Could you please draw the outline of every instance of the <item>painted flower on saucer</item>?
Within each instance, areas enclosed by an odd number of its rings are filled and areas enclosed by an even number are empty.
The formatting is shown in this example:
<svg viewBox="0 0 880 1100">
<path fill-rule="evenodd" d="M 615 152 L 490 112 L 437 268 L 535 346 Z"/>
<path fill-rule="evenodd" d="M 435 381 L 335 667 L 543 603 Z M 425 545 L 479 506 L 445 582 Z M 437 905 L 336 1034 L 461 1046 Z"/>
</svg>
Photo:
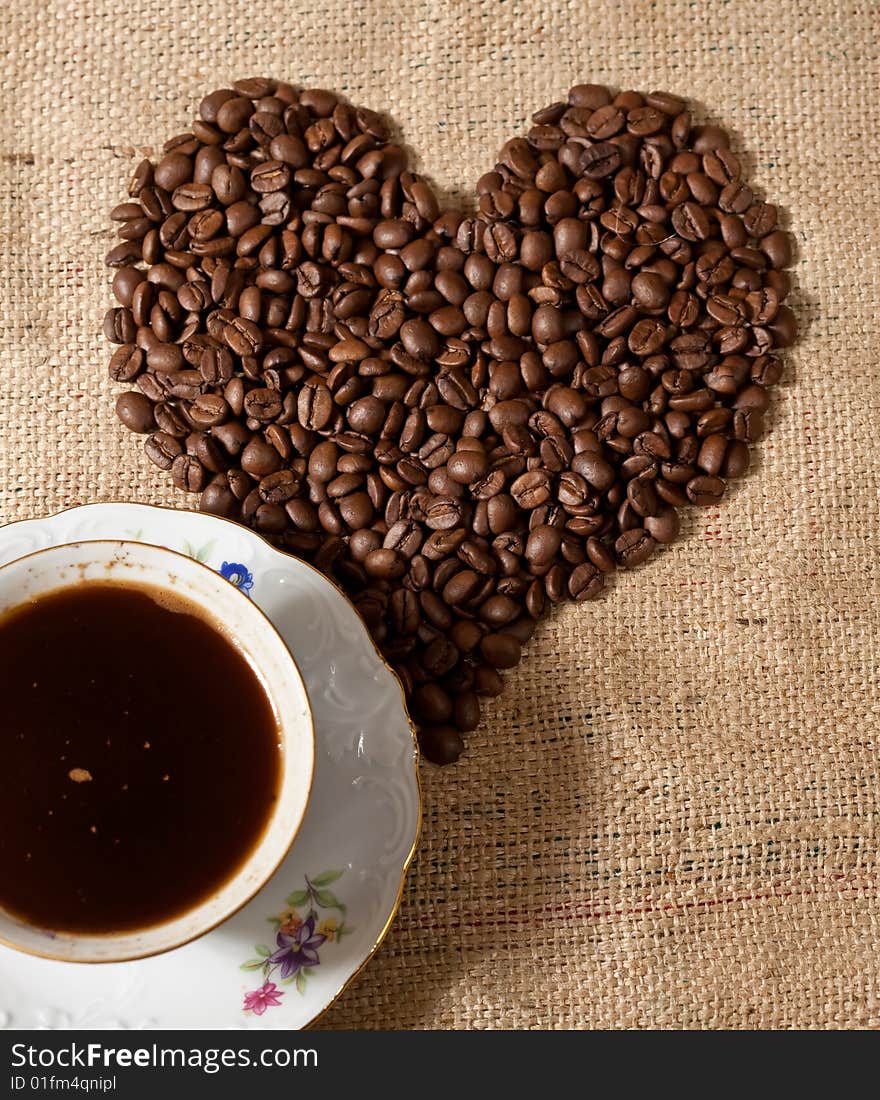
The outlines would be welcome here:
<svg viewBox="0 0 880 1100">
<path fill-rule="evenodd" d="M 243 1010 L 260 1016 L 270 1007 L 280 1005 L 285 992 L 276 983 L 283 985 L 295 983 L 298 993 L 305 993 L 307 980 L 321 963 L 320 950 L 327 943 L 338 942 L 352 930 L 345 923 L 346 907 L 328 887 L 345 873 L 334 869 L 312 877 L 305 876 L 306 889 L 292 892 L 285 900 L 286 908 L 276 916 L 268 919 L 275 929 L 275 945 L 255 944 L 256 956 L 242 964 L 241 970 L 262 972 L 264 983 L 258 989 L 244 993 Z M 339 916 L 321 916 L 321 910 L 335 911 Z"/>
<path fill-rule="evenodd" d="M 281 999 L 285 994 L 272 982 L 267 982 L 257 990 L 244 995 L 244 1011 L 251 1011 L 256 1015 L 263 1015 L 267 1008 L 281 1005 Z"/>
<path fill-rule="evenodd" d="M 246 594 L 250 594 L 254 584 L 253 574 L 249 571 L 245 565 L 240 563 L 223 561 L 220 567 L 219 571 L 223 577 Z"/>
</svg>

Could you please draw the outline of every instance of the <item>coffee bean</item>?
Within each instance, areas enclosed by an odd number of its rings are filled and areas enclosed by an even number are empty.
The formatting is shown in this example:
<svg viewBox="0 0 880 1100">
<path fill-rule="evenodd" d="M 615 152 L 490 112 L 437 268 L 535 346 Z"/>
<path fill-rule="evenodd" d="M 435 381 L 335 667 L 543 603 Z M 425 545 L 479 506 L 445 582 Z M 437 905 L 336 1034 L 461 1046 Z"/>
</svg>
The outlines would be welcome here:
<svg viewBox="0 0 880 1100">
<path fill-rule="evenodd" d="M 154 168 L 154 180 L 157 185 L 170 193 L 180 186 L 193 179 L 193 162 L 189 157 L 176 152 L 166 154 Z"/>
<path fill-rule="evenodd" d="M 113 381 L 124 383 L 133 381 L 142 371 L 144 367 L 144 352 L 134 344 L 125 344 L 118 347 L 111 358 L 108 373 Z"/>
<path fill-rule="evenodd" d="M 226 485 L 211 482 L 202 492 L 199 502 L 199 510 L 205 512 L 227 518 L 235 518 L 239 512 L 240 508 L 234 496 Z"/>
<path fill-rule="evenodd" d="M 697 465 L 707 474 L 713 477 L 717 476 L 721 471 L 727 449 L 727 439 L 721 434 L 710 434 L 702 442 L 697 458 Z"/>
<path fill-rule="evenodd" d="M 567 510 L 574 512 L 588 503 L 590 496 L 590 488 L 585 478 L 573 471 L 566 471 L 561 474 L 557 483 L 556 494 L 560 504 Z"/>
<path fill-rule="evenodd" d="M 143 393 L 131 391 L 121 395 L 116 402 L 116 414 L 125 426 L 132 431 L 139 433 L 147 433 L 154 430 L 155 424 L 153 405 Z"/>
<path fill-rule="evenodd" d="M 587 539 L 586 550 L 589 559 L 601 573 L 613 573 L 616 567 L 616 562 L 614 557 L 608 547 L 598 538 L 593 536 Z"/>
<path fill-rule="evenodd" d="M 192 212 L 203 210 L 209 205 L 213 197 L 212 188 L 208 184 L 185 183 L 176 188 L 171 197 L 172 206 L 179 211 Z"/>
<path fill-rule="evenodd" d="M 261 350 L 262 342 L 262 332 L 256 324 L 241 317 L 233 317 L 224 329 L 223 335 L 230 349 L 236 354 L 242 357 L 255 355 Z"/>
<path fill-rule="evenodd" d="M 277 451 L 269 444 L 261 438 L 253 438 L 245 447 L 240 456 L 240 465 L 245 472 L 256 478 L 261 478 L 280 469 L 282 461 Z"/>
<path fill-rule="evenodd" d="M 246 124 L 254 109 L 251 101 L 243 96 L 232 96 L 219 104 L 216 114 L 213 120 L 220 129 L 226 133 L 233 134 L 241 130 Z"/>
<path fill-rule="evenodd" d="M 507 141 L 495 169 L 479 181 L 475 218 L 442 214 L 428 185 L 411 174 L 378 115 L 346 106 L 332 94 L 253 78 L 205 97 L 192 131 L 168 142 L 158 165 L 140 164 L 126 201 L 112 211 L 122 243 L 108 255 L 117 307 L 105 319 L 105 334 L 117 344 L 110 377 L 137 387 L 119 403 L 122 421 L 149 434 L 144 450 L 209 512 L 241 519 L 342 582 L 403 681 L 434 757 L 452 760 L 479 719 L 478 696 L 502 690 L 496 667 L 512 667 L 547 603 L 591 598 L 617 565 L 635 566 L 678 533 L 677 506 L 719 500 L 726 479 L 744 473 L 768 403 L 766 388 L 782 374 L 772 350 L 793 342 L 797 326 L 788 306 L 790 246 L 773 206 L 755 198 L 721 129 L 693 126 L 683 101 L 665 93 L 620 93 L 585 84 L 537 115 L 527 137 Z"/>
<path fill-rule="evenodd" d="M 655 514 L 658 509 L 657 495 L 651 480 L 637 477 L 629 481 L 627 488 L 627 498 L 634 511 L 641 517 L 647 517 Z"/>
<path fill-rule="evenodd" d="M 478 696 L 472 691 L 460 691 L 453 697 L 453 721 L 458 731 L 467 732 L 475 730 L 479 726 L 480 718 L 480 706 Z"/>
<path fill-rule="evenodd" d="M 516 601 L 507 596 L 501 595 L 495 595 L 486 600 L 480 608 L 479 615 L 481 620 L 494 628 L 499 628 L 509 625 L 520 613 L 521 607 Z"/>
<path fill-rule="evenodd" d="M 147 456 L 159 469 L 170 470 L 176 458 L 183 453 L 183 448 L 180 442 L 174 437 L 164 432 L 160 431 L 154 433 L 145 441 L 144 448 Z"/>
<path fill-rule="evenodd" d="M 605 178 L 618 170 L 622 160 L 622 154 L 619 146 L 608 142 L 599 142 L 583 148 L 579 162 L 579 168 L 588 179 L 598 179 Z"/>
<path fill-rule="evenodd" d="M 546 571 L 554 561 L 561 544 L 561 533 L 558 528 L 545 524 L 539 524 L 530 531 L 525 550 L 525 555 L 533 570 L 538 573 Z"/>
<path fill-rule="evenodd" d="M 656 354 L 664 345 L 666 338 L 666 326 L 660 320 L 646 319 L 637 322 L 630 332 L 628 338 L 628 344 L 629 350 L 640 357 L 648 357 Z"/>
<path fill-rule="evenodd" d="M 218 395 L 212 394 L 200 394 L 194 399 L 189 411 L 190 418 L 197 427 L 208 428 L 221 424 L 227 417 L 229 413 L 229 407 L 225 399 Z"/>
<path fill-rule="evenodd" d="M 600 594 L 604 586 L 602 574 L 593 563 L 584 563 L 577 566 L 572 572 L 568 582 L 568 590 L 573 599 L 578 602 L 594 598 Z"/>
<path fill-rule="evenodd" d="M 631 285 L 632 294 L 637 304 L 643 308 L 651 310 L 661 310 L 667 305 L 670 296 L 668 286 L 659 274 L 652 272 L 639 272 L 633 277 Z"/>
<path fill-rule="evenodd" d="M 478 589 L 480 582 L 480 575 L 472 570 L 460 570 L 453 575 L 445 585 L 442 592 L 443 599 L 448 603 L 455 605 L 465 603 Z"/>
<path fill-rule="evenodd" d="M 425 512 L 425 523 L 433 531 L 447 531 L 458 526 L 461 520 L 462 510 L 460 503 L 453 498 L 436 498 L 428 506 Z"/>
<path fill-rule="evenodd" d="M 398 588 L 391 595 L 389 602 L 389 613 L 393 627 L 399 635 L 411 635 L 415 633 L 420 621 L 419 604 L 417 598 L 413 592 L 406 588 Z"/>
<path fill-rule="evenodd" d="M 394 550 L 382 548 L 374 550 L 367 555 L 364 562 L 365 569 L 369 575 L 385 580 L 393 580 L 403 575 L 407 569 L 402 555 Z"/>
<path fill-rule="evenodd" d="M 256 165 L 251 172 L 251 188 L 259 194 L 265 194 L 282 190 L 288 186 L 291 178 L 290 168 L 284 161 L 268 160 Z"/>
<path fill-rule="evenodd" d="M 420 550 L 424 536 L 420 525 L 411 520 L 402 519 L 391 525 L 384 537 L 383 547 L 396 550 L 408 558 L 412 558 Z"/>
<path fill-rule="evenodd" d="M 738 440 L 731 440 L 728 445 L 720 472 L 723 477 L 729 479 L 743 476 L 748 469 L 750 460 L 748 447 L 746 443 Z"/>
<path fill-rule="evenodd" d="M 624 532 L 615 542 L 615 549 L 619 563 L 628 568 L 635 567 L 645 562 L 651 556 L 656 544 L 654 539 L 643 527 L 634 527 Z"/>
<path fill-rule="evenodd" d="M 297 401 L 297 414 L 300 424 L 308 430 L 319 430 L 325 427 L 331 418 L 333 411 L 333 399 L 325 384 L 318 381 L 309 381 L 304 384 Z"/>
<path fill-rule="evenodd" d="M 419 733 L 419 743 L 424 756 L 433 763 L 440 765 L 447 765 L 457 761 L 464 749 L 464 743 L 458 731 L 452 725 L 427 725 L 421 727 Z"/>
<path fill-rule="evenodd" d="M 421 658 L 423 667 L 430 676 L 443 677 L 455 667 L 460 655 L 454 644 L 447 638 L 440 635 L 427 645 Z"/>
<path fill-rule="evenodd" d="M 644 525 L 649 534 L 659 543 L 669 543 L 674 541 L 678 534 L 680 523 L 677 512 L 674 507 L 663 506 L 652 516 L 645 518 Z"/>
<path fill-rule="evenodd" d="M 688 241 L 699 241 L 704 240 L 710 235 L 711 227 L 707 216 L 702 206 L 695 202 L 686 202 L 674 208 L 672 215 L 672 226 L 676 233 Z"/>
<path fill-rule="evenodd" d="M 446 467 L 450 478 L 457 483 L 466 485 L 476 482 L 487 473 L 488 461 L 484 453 L 480 451 L 460 451 L 448 459 Z"/>
<path fill-rule="evenodd" d="M 181 454 L 174 459 L 171 469 L 172 478 L 176 487 L 188 492 L 202 492 L 207 482 L 207 474 L 204 468 L 196 457 L 185 454 Z"/>
<path fill-rule="evenodd" d="M 480 644 L 480 652 L 485 661 L 494 669 L 506 669 L 513 668 L 519 662 L 521 654 L 521 647 L 518 641 L 510 634 L 502 633 L 488 633 Z"/>
<path fill-rule="evenodd" d="M 614 484 L 615 478 L 614 467 L 597 452 L 586 451 L 574 456 L 571 465 L 572 470 L 581 476 L 592 486 L 600 492 L 604 492 Z"/>
<path fill-rule="evenodd" d="M 549 475 L 541 470 L 534 470 L 519 476 L 511 486 L 510 493 L 516 503 L 521 507 L 527 509 L 534 509 L 547 502 L 550 496 L 551 484 Z"/>
<path fill-rule="evenodd" d="M 449 721 L 452 717 L 453 711 L 452 701 L 447 693 L 436 683 L 427 683 L 417 687 L 413 693 L 413 706 L 417 716 L 428 723 L 440 723 Z"/>
<path fill-rule="evenodd" d="M 719 501 L 723 495 L 726 487 L 724 482 L 720 477 L 699 475 L 689 480 L 686 486 L 687 497 L 693 503 L 699 506 L 709 506 Z"/>
</svg>

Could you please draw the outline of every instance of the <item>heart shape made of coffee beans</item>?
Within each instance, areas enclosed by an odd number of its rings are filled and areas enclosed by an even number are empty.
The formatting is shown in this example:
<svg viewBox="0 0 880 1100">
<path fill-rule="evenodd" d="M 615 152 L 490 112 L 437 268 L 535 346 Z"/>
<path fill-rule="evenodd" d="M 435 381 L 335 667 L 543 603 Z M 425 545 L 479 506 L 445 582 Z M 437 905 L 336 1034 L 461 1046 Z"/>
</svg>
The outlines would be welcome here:
<svg viewBox="0 0 880 1100">
<path fill-rule="evenodd" d="M 380 114 L 345 104 L 333 93 L 260 78 L 243 80 L 205 96 L 190 130 L 166 142 L 161 159 L 138 164 L 126 200 L 112 211 L 121 241 L 108 255 L 117 302 L 104 319 L 106 337 L 119 345 L 109 365 L 112 379 L 133 387 L 119 397 L 116 411 L 126 427 L 146 435 L 146 455 L 206 511 L 241 521 L 333 576 L 348 592 L 404 686 L 427 758 L 449 764 L 480 720 L 480 696 L 496 696 L 548 605 L 596 597 L 615 568 L 635 568 L 679 532 L 678 507 L 716 504 L 730 479 L 744 475 L 781 364 L 773 352 L 793 342 L 797 326 L 788 306 L 790 247 L 774 206 L 755 197 L 721 127 L 694 124 L 683 99 L 583 84 L 535 115 L 528 135 L 505 142 L 494 168 L 477 181 L 475 214 L 442 213 L 427 181 L 412 173 Z"/>
</svg>

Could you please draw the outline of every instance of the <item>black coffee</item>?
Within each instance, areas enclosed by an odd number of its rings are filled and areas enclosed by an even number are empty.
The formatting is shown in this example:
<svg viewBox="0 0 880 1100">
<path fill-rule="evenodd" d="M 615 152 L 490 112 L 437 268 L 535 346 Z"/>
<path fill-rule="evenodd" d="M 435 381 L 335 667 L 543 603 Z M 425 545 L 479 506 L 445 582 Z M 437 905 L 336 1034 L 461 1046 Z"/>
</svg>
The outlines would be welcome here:
<svg viewBox="0 0 880 1100">
<path fill-rule="evenodd" d="M 14 610 L 0 621 L 0 693 L 4 712 L 0 728 L 0 907 L 51 930 L 98 933 L 145 927 L 179 915 L 215 892 L 240 866 L 260 838 L 277 795 L 281 766 L 277 720 L 259 679 L 244 657 L 189 603 L 149 587 L 89 582 L 60 590 Z"/>
</svg>

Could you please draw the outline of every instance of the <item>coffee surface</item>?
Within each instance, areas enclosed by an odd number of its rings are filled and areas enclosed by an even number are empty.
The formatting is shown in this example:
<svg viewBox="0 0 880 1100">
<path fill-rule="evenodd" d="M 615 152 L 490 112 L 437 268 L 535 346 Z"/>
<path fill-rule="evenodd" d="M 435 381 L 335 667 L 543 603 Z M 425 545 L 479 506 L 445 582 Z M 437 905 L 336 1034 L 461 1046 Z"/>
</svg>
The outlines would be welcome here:
<svg viewBox="0 0 880 1100">
<path fill-rule="evenodd" d="M 179 915 L 216 891 L 240 866 L 260 838 L 277 794 L 281 768 L 277 720 L 257 675 L 237 649 L 185 601 L 148 587 L 91 582 L 59 590 L 12 611 L 0 621 L 0 690 L 5 708 L 0 733 L 0 773 L 4 780 L 0 806 L 0 906 L 30 922 L 57 931 L 98 933 L 142 928 Z"/>
</svg>

